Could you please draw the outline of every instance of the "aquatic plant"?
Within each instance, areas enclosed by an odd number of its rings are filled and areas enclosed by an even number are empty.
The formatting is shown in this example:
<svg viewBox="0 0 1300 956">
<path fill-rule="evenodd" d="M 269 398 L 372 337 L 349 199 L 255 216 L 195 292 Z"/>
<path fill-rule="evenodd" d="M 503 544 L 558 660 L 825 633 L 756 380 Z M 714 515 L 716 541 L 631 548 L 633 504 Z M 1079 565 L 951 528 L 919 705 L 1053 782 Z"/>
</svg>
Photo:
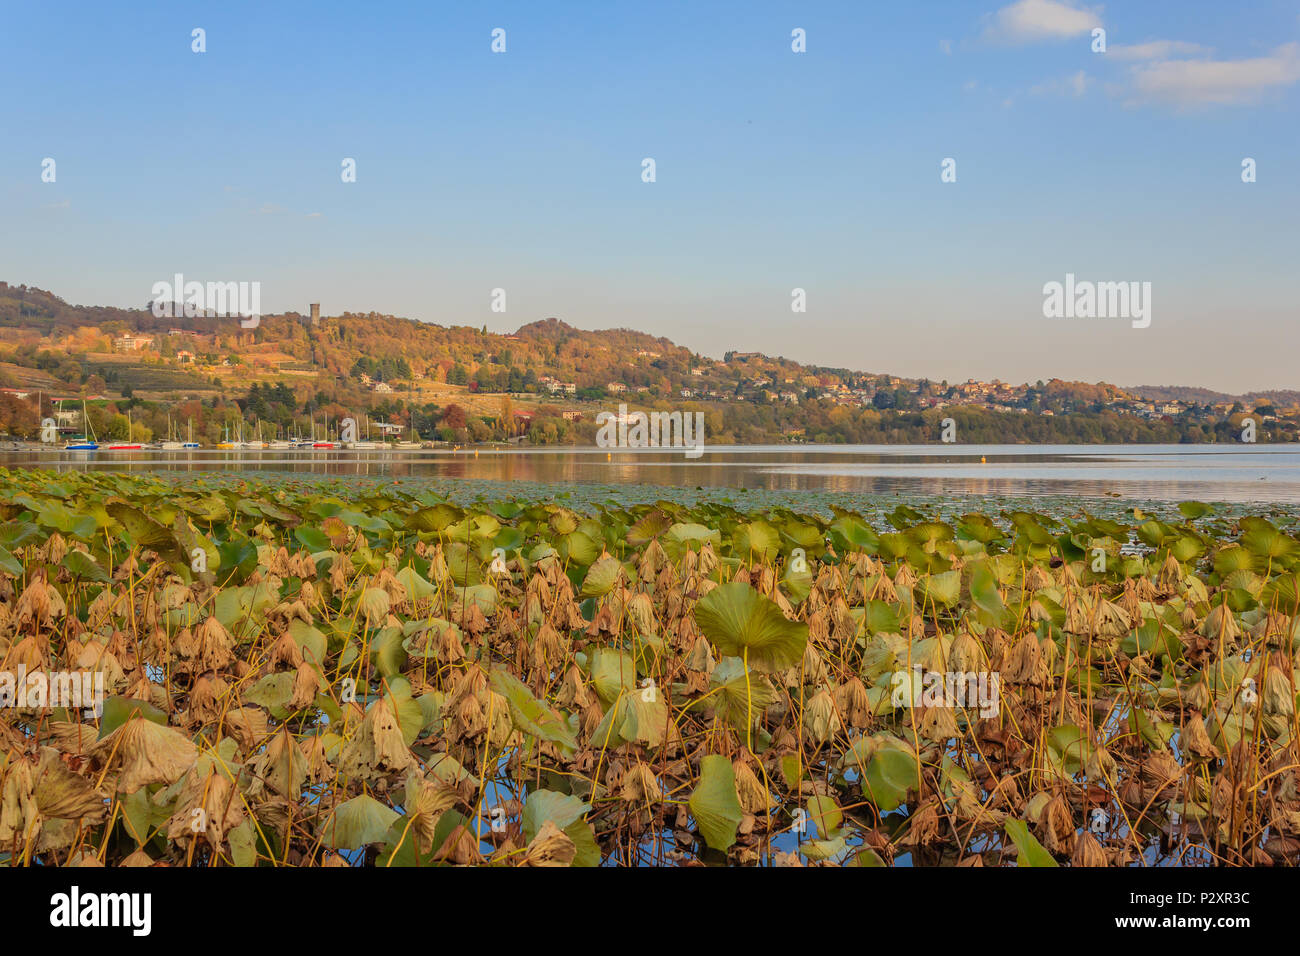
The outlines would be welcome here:
<svg viewBox="0 0 1300 956">
<path fill-rule="evenodd" d="M 1294 864 L 1300 854 L 1295 651 L 1300 638 L 1300 548 L 1290 516 L 1226 515 L 1195 501 L 1157 515 L 1133 507 L 1121 517 L 1012 510 L 945 517 L 907 505 L 873 513 L 743 509 L 715 501 L 587 504 L 509 499 L 466 506 L 413 486 L 0 471 L 0 853 L 10 865 L 377 866 L 675 864 L 827 865 Z M 56 697 L 53 674 L 90 674 L 103 683 L 103 704 Z"/>
</svg>

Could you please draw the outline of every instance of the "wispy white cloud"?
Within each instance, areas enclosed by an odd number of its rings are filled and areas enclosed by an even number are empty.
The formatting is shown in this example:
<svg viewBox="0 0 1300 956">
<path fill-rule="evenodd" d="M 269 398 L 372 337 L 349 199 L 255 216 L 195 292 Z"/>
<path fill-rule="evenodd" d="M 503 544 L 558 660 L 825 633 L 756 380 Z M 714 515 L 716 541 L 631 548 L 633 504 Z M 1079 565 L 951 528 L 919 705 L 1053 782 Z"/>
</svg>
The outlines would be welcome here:
<svg viewBox="0 0 1300 956">
<path fill-rule="evenodd" d="M 1125 60 L 1162 60 L 1174 57 L 1194 57 L 1210 55 L 1214 50 L 1196 43 L 1173 40 L 1156 40 L 1138 44 L 1111 44 L 1106 55 L 1110 58 Z"/>
<path fill-rule="evenodd" d="M 940 39 L 939 43 L 939 47 L 942 53 L 946 55 L 951 55 L 952 51 L 952 42 L 948 39 Z"/>
<path fill-rule="evenodd" d="M 1254 102 L 1267 92 L 1300 83 L 1300 43 L 1292 42 L 1278 47 L 1266 56 L 1231 61 L 1206 59 L 1159 60 L 1132 67 L 1130 101 L 1163 103 L 1185 108 L 1213 105 L 1230 105 Z"/>
<path fill-rule="evenodd" d="M 986 39 L 998 42 L 1018 44 L 1067 39 L 1089 33 L 1102 24 L 1099 14 L 1091 9 L 1078 6 L 1067 0 L 1018 0 L 988 16 L 984 35 Z"/>
</svg>

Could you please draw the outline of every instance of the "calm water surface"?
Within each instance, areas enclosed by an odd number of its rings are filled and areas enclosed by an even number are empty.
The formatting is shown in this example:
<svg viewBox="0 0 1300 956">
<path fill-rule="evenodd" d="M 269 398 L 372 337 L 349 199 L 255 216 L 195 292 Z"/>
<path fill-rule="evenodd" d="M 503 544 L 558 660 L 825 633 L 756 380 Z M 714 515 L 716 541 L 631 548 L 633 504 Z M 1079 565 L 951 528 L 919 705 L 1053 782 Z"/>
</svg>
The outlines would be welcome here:
<svg viewBox="0 0 1300 956">
<path fill-rule="evenodd" d="M 1084 497 L 1115 495 L 1173 501 L 1187 499 L 1240 502 L 1300 502 L 1300 445 L 1268 445 L 814 446 L 712 446 L 699 459 L 687 459 L 681 451 L 645 450 L 479 448 L 400 451 L 262 451 L 0 452 L 0 466 L 69 470 L 112 470 L 130 472 L 190 472 L 223 471 L 480 479 L 502 481 L 656 485 L 672 487 L 725 487 L 789 491 L 812 490 L 853 493 L 902 493 L 932 495 L 1064 495 Z"/>
</svg>

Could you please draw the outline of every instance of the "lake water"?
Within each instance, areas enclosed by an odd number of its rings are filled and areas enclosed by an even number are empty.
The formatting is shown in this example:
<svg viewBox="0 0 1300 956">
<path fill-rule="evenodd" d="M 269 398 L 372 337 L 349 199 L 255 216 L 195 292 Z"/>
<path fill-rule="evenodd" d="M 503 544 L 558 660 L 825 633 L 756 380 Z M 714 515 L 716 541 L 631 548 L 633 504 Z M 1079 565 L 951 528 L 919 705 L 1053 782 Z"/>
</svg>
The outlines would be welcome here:
<svg viewBox="0 0 1300 956">
<path fill-rule="evenodd" d="M 681 451 L 645 450 L 479 448 L 400 451 L 264 451 L 2 452 L 0 466 L 69 470 L 114 470 L 132 472 L 267 472 L 409 478 L 430 477 L 543 483 L 745 488 L 787 492 L 896 493 L 926 495 L 1125 497 L 1172 501 L 1191 499 L 1230 502 L 1300 503 L 1300 445 L 1270 445 L 814 446 L 712 446 L 698 459 L 687 459 Z"/>
</svg>

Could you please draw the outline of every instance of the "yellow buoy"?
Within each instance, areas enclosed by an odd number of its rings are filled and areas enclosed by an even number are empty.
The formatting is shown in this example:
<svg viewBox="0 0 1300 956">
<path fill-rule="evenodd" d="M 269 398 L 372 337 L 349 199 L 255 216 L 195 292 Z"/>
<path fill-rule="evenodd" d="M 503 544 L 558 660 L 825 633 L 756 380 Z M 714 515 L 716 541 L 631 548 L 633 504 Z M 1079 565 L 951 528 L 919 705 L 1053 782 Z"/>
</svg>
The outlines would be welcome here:
<svg viewBox="0 0 1300 956">
<path fill-rule="evenodd" d="M 607 452 L 607 461 L 612 460 L 612 453 Z"/>
<path fill-rule="evenodd" d="M 985 456 L 981 456 L 981 463 L 986 463 L 986 459 Z"/>
</svg>

